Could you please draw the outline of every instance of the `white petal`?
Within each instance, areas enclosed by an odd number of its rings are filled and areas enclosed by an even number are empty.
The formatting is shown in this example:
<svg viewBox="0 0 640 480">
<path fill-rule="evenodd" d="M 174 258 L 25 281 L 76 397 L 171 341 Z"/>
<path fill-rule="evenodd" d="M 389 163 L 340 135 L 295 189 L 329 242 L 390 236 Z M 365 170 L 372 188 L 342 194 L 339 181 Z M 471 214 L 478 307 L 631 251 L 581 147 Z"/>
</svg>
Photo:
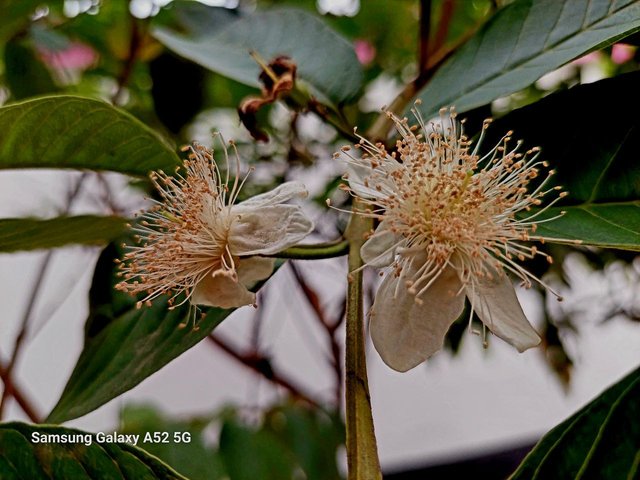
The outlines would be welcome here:
<svg viewBox="0 0 640 480">
<path fill-rule="evenodd" d="M 194 289 L 191 299 L 192 304 L 204 305 L 225 308 L 238 307 L 255 303 L 255 293 L 248 290 L 261 280 L 268 278 L 274 270 L 275 258 L 251 257 L 249 258 L 236 260 L 236 270 L 237 280 L 230 275 L 218 272 L 214 272 L 201 281 Z"/>
<path fill-rule="evenodd" d="M 243 258 L 238 260 L 237 273 L 239 281 L 248 288 L 253 287 L 256 283 L 269 277 L 273 271 L 275 263 L 275 258 L 253 257 Z"/>
<path fill-rule="evenodd" d="M 255 303 L 255 293 L 251 292 L 240 282 L 228 275 L 222 274 L 216 275 L 209 275 L 196 286 L 191 297 L 191 303 L 199 305 L 203 305 L 224 308 L 229 308 L 238 307 Z"/>
<path fill-rule="evenodd" d="M 229 233 L 229 245 L 231 253 L 238 256 L 265 255 L 274 254 L 296 244 L 307 236 L 313 229 L 313 222 L 306 217 L 299 206 L 291 205 L 280 205 L 252 208 L 243 208 L 239 205 L 233 207 L 231 212 L 234 217 Z"/>
<path fill-rule="evenodd" d="M 396 250 L 394 247 L 402 237 L 387 230 L 387 224 L 384 220 L 377 228 L 372 236 L 361 246 L 360 254 L 363 260 L 367 265 L 380 268 L 390 265 L 394 261 Z"/>
<path fill-rule="evenodd" d="M 347 180 L 352 191 L 359 196 L 368 199 L 374 199 L 388 196 L 389 192 L 393 192 L 396 188 L 391 179 L 391 176 L 383 177 L 380 173 L 384 171 L 390 173 L 402 167 L 397 161 L 390 159 L 384 159 L 382 164 L 375 170 L 376 174 L 375 184 L 383 188 L 381 192 L 370 186 L 366 186 L 368 180 L 374 171 L 370 166 L 363 163 L 349 162 L 346 167 L 347 173 Z M 385 186 L 387 191 L 385 192 Z"/>
<path fill-rule="evenodd" d="M 466 292 L 477 315 L 488 329 L 497 336 L 517 348 L 520 353 L 530 348 L 537 346 L 541 340 L 539 336 L 528 321 L 521 307 L 512 284 L 507 275 L 495 275 L 493 280 L 466 287 Z"/>
<path fill-rule="evenodd" d="M 423 301 L 422 306 L 415 302 L 415 296 L 409 293 L 405 285 L 397 282 L 405 282 L 405 278 L 399 280 L 393 273 L 387 275 L 377 292 L 371 312 L 370 331 L 374 346 L 386 364 L 393 369 L 402 372 L 415 367 L 442 348 L 446 333 L 451 325 L 461 314 L 464 308 L 464 294 L 455 294 L 460 290 L 461 284 L 455 269 L 447 267 L 432 286 L 420 297 Z M 398 286 L 397 296 L 395 291 Z"/>
<path fill-rule="evenodd" d="M 248 207 L 259 207 L 270 206 L 284 203 L 294 198 L 306 198 L 308 195 L 308 191 L 303 183 L 296 181 L 291 181 L 280 185 L 276 188 L 272 190 L 252 197 L 238 204 L 237 206 Z"/>
</svg>

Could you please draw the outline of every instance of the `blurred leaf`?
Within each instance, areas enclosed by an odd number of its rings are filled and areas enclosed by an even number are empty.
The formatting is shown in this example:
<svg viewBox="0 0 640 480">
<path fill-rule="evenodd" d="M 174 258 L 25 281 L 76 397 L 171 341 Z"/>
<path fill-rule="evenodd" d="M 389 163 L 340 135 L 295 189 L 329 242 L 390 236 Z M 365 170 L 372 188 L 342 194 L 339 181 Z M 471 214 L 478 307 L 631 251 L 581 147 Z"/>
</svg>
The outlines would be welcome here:
<svg viewBox="0 0 640 480">
<path fill-rule="evenodd" d="M 55 52 L 60 52 L 68 49 L 71 44 L 70 40 L 63 34 L 57 31 L 39 24 L 33 24 L 29 30 L 29 35 L 34 42 L 36 46 L 45 48 L 50 51 Z"/>
<path fill-rule="evenodd" d="M 10 218 L 0 219 L 0 252 L 11 252 L 29 250 L 54 248 L 70 244 L 84 244 L 93 245 L 102 244 L 121 236 L 125 228 L 126 219 L 114 216 L 104 216 L 80 215 L 82 216 L 60 217 L 49 219 L 19 218 Z"/>
<path fill-rule="evenodd" d="M 558 214 L 562 210 L 568 212 L 563 217 L 548 223 L 540 224 L 537 233 L 554 238 L 582 240 L 587 245 L 640 251 L 640 169 L 637 146 L 640 141 L 640 116 L 628 106 L 640 104 L 640 90 L 636 87 L 640 81 L 640 71 L 580 86 L 550 96 L 532 105 L 516 110 L 497 121 L 489 130 L 493 138 L 487 138 L 487 146 L 508 130 L 515 130 L 515 138 L 523 138 L 529 146 L 538 145 L 542 148 L 542 158 L 550 163 L 558 173 L 552 180 L 570 193 L 562 207 L 552 207 L 540 220 Z"/>
<path fill-rule="evenodd" d="M 203 431 L 208 425 L 211 419 L 196 419 L 187 421 L 170 419 L 151 406 L 127 406 L 121 411 L 120 427 L 118 431 L 127 434 L 141 434 L 139 446 L 151 454 L 156 456 L 192 480 L 220 480 L 227 478 L 225 472 L 221 457 L 213 448 L 206 445 Z M 169 432 L 169 443 L 157 443 L 143 442 L 145 434 L 149 432 Z M 174 433 L 178 434 L 179 440 L 186 431 L 189 435 L 189 441 L 179 441 L 175 441 Z"/>
<path fill-rule="evenodd" d="M 249 51 L 255 51 L 267 62 L 280 55 L 286 55 L 292 58 L 298 67 L 298 77 L 307 82 L 319 94 L 336 103 L 342 103 L 354 97 L 360 89 L 363 75 L 354 51 L 350 44 L 327 26 L 318 18 L 302 10 L 285 8 L 257 12 L 230 23 L 225 28 L 206 36 L 192 37 L 181 36 L 165 28 L 154 29 L 154 36 L 173 51 L 207 68 L 245 84 L 258 87 L 259 66 L 249 55 Z"/>
<path fill-rule="evenodd" d="M 337 467 L 336 456 L 338 448 L 344 443 L 344 427 L 339 416 L 293 404 L 286 403 L 272 408 L 266 412 L 260 425 L 244 416 L 241 410 L 231 406 L 214 415 L 186 420 L 172 420 L 151 406 L 126 407 L 122 413 L 120 433 L 143 433 L 156 431 L 177 432 L 190 432 L 192 436 L 189 444 L 176 443 L 172 441 L 168 444 L 138 444 L 195 480 L 212 480 L 224 478 L 235 480 L 251 479 L 270 480 L 281 480 L 303 478 L 310 480 L 336 480 L 340 478 Z M 203 434 L 204 430 L 211 441 L 210 435 L 221 422 L 219 448 L 206 445 Z"/>
<path fill-rule="evenodd" d="M 160 12 L 153 20 L 155 26 L 167 26 L 173 29 L 177 29 L 186 33 L 193 37 L 210 35 L 215 31 L 225 27 L 228 23 L 238 19 L 239 15 L 238 10 L 221 7 L 214 7 L 190 0 L 174 0 L 164 8 Z"/>
<path fill-rule="evenodd" d="M 344 432 L 339 417 L 332 418 L 323 412 L 311 410 L 297 405 L 285 405 L 273 409 L 266 413 L 263 425 L 259 428 L 251 426 L 235 412 L 228 411 L 220 435 L 220 453 L 225 463 L 229 477 L 234 480 L 252 480 L 258 478 L 262 480 L 277 480 L 301 478 L 312 480 L 335 480 L 340 478 L 336 463 L 337 450 L 344 442 Z"/>
<path fill-rule="evenodd" d="M 49 0 L 45 2 L 41 0 L 0 0 L 0 12 L 2 12 L 2 20 L 0 23 L 0 46 L 6 41 L 18 33 L 27 29 L 31 22 L 30 17 L 36 10 L 39 7 L 46 3 L 47 4 L 50 9 L 59 9 L 63 4 L 62 0 Z"/>
<path fill-rule="evenodd" d="M 422 102 L 421 110 L 426 117 L 432 116 L 443 106 L 455 105 L 458 111 L 465 111 L 526 87 L 548 72 L 588 52 L 608 45 L 640 29 L 640 3 L 636 0 L 625 0 L 613 2 L 608 0 L 517 0 L 501 10 L 447 62 L 441 67 L 419 95 Z"/>
<path fill-rule="evenodd" d="M 151 170 L 165 169 L 170 171 L 179 164 L 179 159 L 172 148 L 155 132 L 127 113 L 99 100 L 64 95 L 40 98 L 6 106 L 0 108 L 0 168 L 67 168 L 109 170 L 136 175 L 145 175 Z"/>
<path fill-rule="evenodd" d="M 640 369 L 637 369 L 604 392 L 581 410 L 546 434 L 529 454 L 511 478 L 511 480 L 542 480 L 590 478 L 604 480 L 635 479 L 639 476 L 640 432 Z"/>
<path fill-rule="evenodd" d="M 260 430 L 255 430 L 235 420 L 230 419 L 224 423 L 220 436 L 220 453 L 222 457 L 230 478 L 234 480 L 277 480 L 292 479 L 295 466 L 293 455 L 271 437 L 267 432 Z"/>
<path fill-rule="evenodd" d="M 177 134 L 202 108 L 204 100 L 204 83 L 206 71 L 200 66 L 176 56 L 169 52 L 165 52 L 149 63 L 149 71 L 152 81 L 151 93 L 153 97 L 154 108 L 158 117 L 172 133 Z M 180 75 L 173 74 L 180 71 Z"/>
<path fill-rule="evenodd" d="M 264 429 L 270 432 L 292 452 L 305 473 L 308 480 L 327 480 L 340 478 L 336 462 L 336 453 L 340 446 L 344 444 L 344 428 L 339 416 L 331 417 L 319 411 L 315 411 L 292 405 L 286 405 L 269 411 L 265 419 Z"/>
<path fill-rule="evenodd" d="M 0 477 L 4 480 L 56 480 L 79 479 L 122 480 L 128 479 L 145 480 L 186 480 L 170 468 L 142 450 L 131 445 L 123 443 L 98 443 L 94 434 L 55 426 L 36 426 L 13 422 L 0 425 Z M 82 435 L 83 439 L 90 438 L 91 442 L 89 446 L 81 442 L 68 443 L 62 442 L 47 443 L 34 441 L 34 437 L 38 439 L 45 435 Z"/>
<path fill-rule="evenodd" d="M 57 88 L 49 72 L 32 48 L 19 39 L 13 39 L 5 45 L 4 57 L 5 69 L 5 78 L 13 99 L 18 100 L 32 96 L 55 92 Z"/>
</svg>

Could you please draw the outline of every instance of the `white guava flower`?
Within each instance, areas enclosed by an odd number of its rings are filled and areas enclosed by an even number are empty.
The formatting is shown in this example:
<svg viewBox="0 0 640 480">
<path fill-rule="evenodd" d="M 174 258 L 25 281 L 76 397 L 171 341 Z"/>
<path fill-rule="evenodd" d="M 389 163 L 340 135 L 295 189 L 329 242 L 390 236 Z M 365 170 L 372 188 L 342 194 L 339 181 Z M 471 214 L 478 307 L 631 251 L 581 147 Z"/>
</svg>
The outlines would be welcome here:
<svg viewBox="0 0 640 480">
<path fill-rule="evenodd" d="M 229 308 L 255 304 L 255 294 L 248 289 L 272 274 L 275 259 L 268 257 L 298 243 L 313 230 L 313 222 L 306 217 L 299 206 L 284 203 L 294 198 L 304 198 L 309 193 L 301 182 L 287 182 L 270 191 L 236 204 L 238 194 L 244 182 L 239 176 L 239 159 L 234 144 L 232 161 L 223 142 L 227 170 L 224 176 L 214 161 L 213 152 L 198 144 L 189 147 L 189 157 L 184 163 L 185 175 L 170 176 L 162 172 L 152 173 L 151 178 L 163 199 L 152 210 L 144 213 L 134 229 L 139 233 L 140 245 L 132 246 L 121 264 L 120 274 L 125 278 L 116 288 L 130 293 L 147 295 L 139 304 L 153 299 L 163 294 L 171 294 L 170 305 L 183 292 L 192 304 Z M 229 169 L 231 161 L 235 162 L 235 176 L 231 181 Z"/>
<path fill-rule="evenodd" d="M 373 144 L 364 139 L 355 147 L 363 151 L 362 155 L 352 155 L 348 147 L 344 149 L 349 167 L 347 191 L 361 199 L 368 209 L 355 213 L 373 218 L 381 222 L 360 250 L 365 265 L 389 269 L 377 292 L 370 313 L 370 331 L 374 345 L 386 364 L 397 371 L 406 371 L 420 364 L 442 347 L 446 333 L 451 325 L 463 312 L 466 295 L 474 312 L 489 330 L 521 351 L 538 345 L 541 339 L 524 315 L 506 271 L 518 277 L 529 287 L 532 279 L 541 282 L 516 262 L 540 254 L 551 260 L 549 256 L 522 242 L 545 239 L 534 235 L 536 228 L 535 218 L 555 201 L 525 218 L 518 214 L 539 206 L 544 195 L 561 187 L 544 188 L 553 171 L 531 192 L 526 188 L 546 163 L 537 160 L 539 148 L 519 153 L 521 143 L 509 150 L 510 132 L 482 158 L 477 152 L 489 122 L 485 122 L 481 138 L 473 150 L 453 112 L 442 110 L 440 123 L 427 126 L 416 111 L 419 127 L 410 127 L 407 120 L 389 114 L 401 136 L 394 151 L 389 153 L 382 144 Z M 567 193 L 561 192 L 556 201 Z"/>
</svg>

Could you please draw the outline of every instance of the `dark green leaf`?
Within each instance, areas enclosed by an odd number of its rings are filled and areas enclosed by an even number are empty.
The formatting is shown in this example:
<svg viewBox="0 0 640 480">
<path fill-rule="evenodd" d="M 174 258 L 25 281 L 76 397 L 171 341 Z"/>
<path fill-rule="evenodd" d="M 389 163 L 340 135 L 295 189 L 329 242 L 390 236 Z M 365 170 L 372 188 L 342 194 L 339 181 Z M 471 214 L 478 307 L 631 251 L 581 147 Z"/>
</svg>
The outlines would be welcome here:
<svg viewBox="0 0 640 480">
<path fill-rule="evenodd" d="M 55 426 L 35 426 L 14 422 L 0 425 L 0 478 L 4 479 L 54 480 L 81 479 L 112 480 L 126 480 L 130 479 L 143 480 L 186 480 L 182 476 L 142 450 L 126 443 L 99 443 L 94 434 Z M 65 439 L 78 439 L 78 441 L 53 441 L 49 443 L 43 441 L 43 435 L 58 435 Z"/>
<path fill-rule="evenodd" d="M 138 445 L 159 458 L 192 480 L 220 480 L 227 478 L 225 472 L 220 455 L 211 447 L 206 444 L 203 431 L 210 424 L 210 419 L 178 420 L 171 420 L 151 406 L 126 406 L 121 413 L 121 426 L 118 431 L 127 434 L 139 434 L 141 439 Z M 144 442 L 145 436 L 149 432 L 169 432 L 169 443 Z M 183 436 L 186 432 L 189 436 L 188 441 L 184 441 Z"/>
<path fill-rule="evenodd" d="M 184 37 L 164 28 L 154 30 L 154 36 L 173 51 L 211 70 L 251 86 L 259 86 L 258 77 L 261 71 L 258 65 L 249 55 L 249 51 L 255 51 L 267 62 L 279 55 L 286 55 L 292 58 L 297 65 L 298 77 L 306 82 L 320 95 L 336 103 L 341 103 L 354 97 L 360 88 L 363 76 L 361 68 L 352 46 L 315 16 L 301 10 L 284 8 L 258 12 L 229 23 L 227 27 L 216 31 L 208 36 Z"/>
<path fill-rule="evenodd" d="M 579 86 L 550 96 L 534 104 L 515 111 L 496 122 L 489 130 L 493 136 L 486 144 L 496 141 L 497 136 L 511 129 L 515 131 L 514 137 L 524 139 L 529 146 L 538 145 L 542 147 L 542 159 L 549 161 L 557 173 L 553 180 L 569 192 L 564 206 L 550 209 L 540 220 L 558 214 L 562 209 L 568 213 L 562 218 L 539 225 L 538 233 L 545 236 L 568 240 L 578 239 L 589 245 L 640 251 L 640 166 L 637 148 L 640 137 L 640 118 L 630 105 L 640 104 L 640 73 L 635 72 L 591 84 Z"/>
<path fill-rule="evenodd" d="M 70 244 L 85 244 L 93 245 L 106 243 L 122 235 L 127 220 L 117 216 L 100 216 L 82 215 L 84 216 L 60 217 L 46 220 L 30 218 L 12 218 L 0 219 L 0 252 L 12 252 L 17 251 L 54 248 Z"/>
<path fill-rule="evenodd" d="M 0 23 L 0 46 L 10 38 L 28 28 L 31 22 L 29 17 L 35 12 L 38 7 L 42 6 L 44 2 L 41 0 L 0 0 L 0 12 L 2 12 L 2 20 Z M 59 9 L 62 5 L 62 0 L 50 0 L 46 2 L 51 10 Z"/>
<path fill-rule="evenodd" d="M 236 480 L 252 480 L 258 478 L 266 480 L 292 479 L 295 466 L 294 459 L 291 453 L 268 433 L 263 430 L 255 430 L 235 419 L 229 419 L 224 424 L 220 436 L 220 452 L 230 477 Z"/>
<path fill-rule="evenodd" d="M 551 217 L 564 211 L 565 215 L 548 223 L 539 225 L 537 234 L 553 239 L 558 243 L 564 243 L 573 244 L 572 240 L 577 240 L 586 245 L 607 248 L 613 248 L 625 250 L 640 251 L 640 200 L 631 202 L 604 204 L 588 204 L 553 208 L 538 218 L 542 219 Z"/>
<path fill-rule="evenodd" d="M 488 103 L 495 99 L 526 87 L 546 73 L 590 51 L 612 43 L 640 29 L 640 3 L 636 0 L 517 0 L 501 10 L 442 67 L 418 96 L 423 102 L 420 108 L 427 117 L 436 113 L 443 106 L 455 105 L 458 111 L 465 111 Z"/>
<path fill-rule="evenodd" d="M 27 45 L 22 41 L 14 39 L 6 44 L 4 54 L 5 70 L 5 77 L 11 93 L 12 99 L 17 100 L 26 98 L 32 96 L 55 92 L 57 89 L 49 72 L 42 62 L 37 56 L 33 48 Z"/>
<path fill-rule="evenodd" d="M 340 446 L 344 444 L 344 427 L 338 415 L 331 417 L 320 411 L 315 411 L 292 405 L 286 405 L 269 411 L 265 419 L 264 430 L 269 432 L 292 452 L 309 480 L 331 480 L 340 478 L 336 461 L 336 453 Z"/>
<path fill-rule="evenodd" d="M 640 425 L 637 420 L 640 416 L 640 369 L 637 369 L 607 390 L 581 410 L 546 434 L 512 476 L 510 480 L 551 480 L 592 478 L 603 480 L 636 479 L 640 474 Z"/>
<path fill-rule="evenodd" d="M 228 411 L 220 435 L 219 450 L 230 478 L 236 480 L 271 479 L 275 480 L 297 478 L 304 472 L 303 478 L 311 480 L 336 480 L 341 478 L 338 472 L 336 458 L 338 448 L 344 444 L 344 428 L 338 416 L 332 417 L 321 411 L 307 409 L 299 405 L 284 405 L 274 408 L 266 413 L 263 424 L 259 429 L 250 425 L 236 412 Z"/>
<path fill-rule="evenodd" d="M 59 423 L 85 415 L 132 388 L 202 340 L 233 311 L 215 308 L 203 309 L 202 318 L 188 302 L 171 310 L 165 297 L 159 298 L 150 306 L 136 307 L 136 299 L 124 293 L 115 290 L 113 286 L 119 279 L 116 275 L 115 259 L 121 256 L 120 249 L 111 243 L 103 252 L 97 263 L 90 295 L 90 313 L 85 328 L 85 345 L 59 401 L 46 421 L 53 423 Z"/>
<path fill-rule="evenodd" d="M 157 134 L 132 116 L 102 101 L 74 96 L 51 96 L 0 107 L 0 168 L 64 168 L 109 170 L 141 176 L 152 170 L 165 169 L 170 171 L 178 165 L 179 159 L 172 148 Z"/>
</svg>

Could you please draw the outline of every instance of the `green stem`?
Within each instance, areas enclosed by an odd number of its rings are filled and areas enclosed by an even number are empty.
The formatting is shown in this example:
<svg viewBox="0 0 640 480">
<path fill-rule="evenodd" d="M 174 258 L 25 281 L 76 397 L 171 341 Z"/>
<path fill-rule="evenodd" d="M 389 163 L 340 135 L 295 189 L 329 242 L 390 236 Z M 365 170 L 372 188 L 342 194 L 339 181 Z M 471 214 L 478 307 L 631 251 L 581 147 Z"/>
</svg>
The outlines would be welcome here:
<svg viewBox="0 0 640 480">
<path fill-rule="evenodd" d="M 346 384 L 346 444 L 348 467 L 348 480 L 371 480 L 382 479 L 377 450 L 377 446 L 373 422 L 368 384 L 365 351 L 363 303 L 363 289 L 362 276 L 360 250 L 366 234 L 372 227 L 372 219 L 353 214 L 345 236 L 350 242 L 348 261 L 349 277 L 346 311 L 346 358 L 345 362 Z M 353 205 L 354 210 L 364 208 L 356 198 Z"/>
<path fill-rule="evenodd" d="M 347 254 L 349 250 L 349 241 L 345 239 L 339 239 L 331 242 L 316 244 L 294 246 L 273 255 L 267 255 L 270 257 L 289 259 L 312 260 L 339 257 Z"/>
</svg>

